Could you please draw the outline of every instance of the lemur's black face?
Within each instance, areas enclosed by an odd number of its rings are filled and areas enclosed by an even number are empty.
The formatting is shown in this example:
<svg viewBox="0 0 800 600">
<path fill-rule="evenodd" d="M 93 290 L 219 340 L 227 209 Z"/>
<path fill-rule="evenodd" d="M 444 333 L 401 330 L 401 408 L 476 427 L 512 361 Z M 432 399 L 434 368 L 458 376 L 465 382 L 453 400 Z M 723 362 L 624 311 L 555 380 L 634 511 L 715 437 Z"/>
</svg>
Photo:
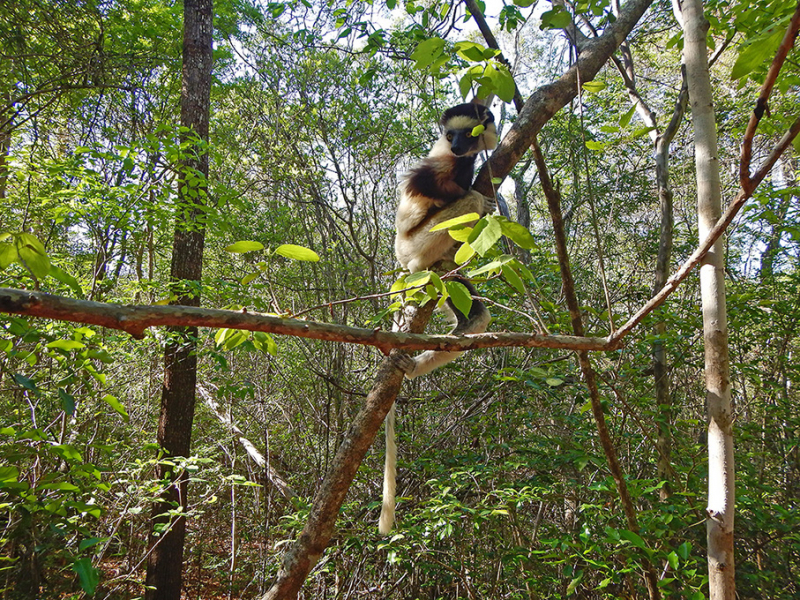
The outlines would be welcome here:
<svg viewBox="0 0 800 600">
<path fill-rule="evenodd" d="M 473 127 L 465 129 L 449 129 L 445 132 L 446 138 L 451 144 L 451 150 L 454 155 L 459 157 L 473 155 L 478 151 L 478 146 L 479 138 L 472 135 Z"/>
</svg>

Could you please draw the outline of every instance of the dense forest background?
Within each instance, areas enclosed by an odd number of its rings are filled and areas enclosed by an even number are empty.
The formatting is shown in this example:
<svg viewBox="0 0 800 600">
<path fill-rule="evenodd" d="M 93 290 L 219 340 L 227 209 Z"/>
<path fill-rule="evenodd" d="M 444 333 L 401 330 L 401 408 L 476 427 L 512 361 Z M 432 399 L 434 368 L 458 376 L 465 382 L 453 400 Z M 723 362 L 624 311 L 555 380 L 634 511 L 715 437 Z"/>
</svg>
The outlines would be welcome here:
<svg viewBox="0 0 800 600">
<path fill-rule="evenodd" d="M 406 383 L 398 399 L 399 439 L 398 525 L 392 537 L 377 536 L 384 448 L 379 440 L 358 471 L 329 546 L 302 590 L 304 598 L 644 598 L 643 564 L 655 565 L 664 597 L 701 599 L 708 595 L 705 544 L 707 457 L 702 319 L 697 278 L 694 274 L 616 350 L 593 354 L 606 420 L 636 508 L 640 531 L 629 530 L 601 448 L 580 368 L 569 350 L 498 348 L 472 351 L 431 375 Z M 392 252 L 397 180 L 434 142 L 439 113 L 487 84 L 501 95 L 492 106 L 502 136 L 517 118 L 504 71 L 462 3 L 218 0 L 214 7 L 214 52 L 203 266 L 201 305 L 390 330 L 389 290 L 399 275 Z M 160 0 L 19 0 L 0 5 L 0 286 L 118 304 L 162 304 L 171 300 L 170 269 L 182 159 L 194 148 L 180 132 L 182 5 Z M 150 507 L 168 482 L 159 478 L 156 434 L 168 331 L 154 327 L 141 340 L 111 329 L 3 314 L 0 318 L 0 583 L 4 598 L 141 598 L 151 530 Z M 201 328 L 197 339 L 198 383 L 191 456 L 171 459 L 189 478 L 182 593 L 187 598 L 254 598 L 266 593 L 280 568 L 282 553 L 304 526 L 312 499 L 371 384 L 382 353 L 365 346 Z M 736 455 L 736 582 L 739 598 L 800 598 L 800 418 L 795 360 L 800 310 L 798 149 L 788 148 L 724 238 Z M 539 133 L 539 143 L 561 195 L 572 268 L 587 335 L 606 336 L 653 295 L 662 219 L 656 185 L 653 122 L 665 129 L 680 97 L 682 33 L 669 2 L 654 2 L 614 59 Z M 512 253 L 518 269 L 488 269 L 476 277 L 494 318 L 489 330 L 572 334 L 547 207 L 533 158 L 526 154 L 500 188 L 513 219 L 529 228 L 535 242 L 523 249 L 501 244 L 476 261 L 476 268 Z M 786 0 L 706 2 L 724 203 L 739 189 L 739 147 L 760 87 L 797 3 Z M 481 4 L 523 98 L 563 73 L 576 57 L 570 13 L 585 36 L 613 20 L 617 2 Z M 691 109 L 679 121 L 669 152 L 673 245 L 670 272 L 698 245 Z M 794 51 L 782 71 L 753 146 L 757 164 L 797 115 L 800 68 Z M 668 402 L 657 401 L 653 346 L 666 351 Z M 293 260 L 284 243 L 313 249 L 320 261 Z M 437 316 L 428 331 L 448 330 Z"/>
</svg>

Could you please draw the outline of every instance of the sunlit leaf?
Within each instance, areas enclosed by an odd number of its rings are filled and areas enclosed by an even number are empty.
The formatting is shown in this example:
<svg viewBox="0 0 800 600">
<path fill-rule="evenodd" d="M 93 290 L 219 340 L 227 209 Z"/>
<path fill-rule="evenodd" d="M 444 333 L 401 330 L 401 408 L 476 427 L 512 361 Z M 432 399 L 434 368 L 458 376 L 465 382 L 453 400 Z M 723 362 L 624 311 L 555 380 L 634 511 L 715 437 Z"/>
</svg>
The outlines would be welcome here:
<svg viewBox="0 0 800 600">
<path fill-rule="evenodd" d="M 313 262 L 317 262 L 321 259 L 316 252 L 302 246 L 291 244 L 284 244 L 279 246 L 275 250 L 276 253 L 287 258 L 295 260 Z"/>
<path fill-rule="evenodd" d="M 264 245 L 257 241 L 253 241 L 241 240 L 243 241 L 238 241 L 226 247 L 225 251 L 232 253 L 243 253 L 262 250 L 264 249 Z"/>
<path fill-rule="evenodd" d="M 502 234 L 502 229 L 499 221 L 491 216 L 488 216 L 481 222 L 486 224 L 482 227 L 477 226 L 470 237 L 469 243 L 473 250 L 482 256 L 499 240 Z"/>
<path fill-rule="evenodd" d="M 518 274 L 508 265 L 504 265 L 500 268 L 502 269 L 503 276 L 509 284 L 513 287 L 520 293 L 524 293 L 524 285 Z"/>
<path fill-rule="evenodd" d="M 463 264 L 470 260 L 475 254 L 475 250 L 471 246 L 469 243 L 465 242 L 460 246 L 455 255 L 454 259 L 457 264 Z"/>
<path fill-rule="evenodd" d="M 451 219 L 449 219 L 438 224 L 430 229 L 431 232 L 451 228 L 452 226 L 473 222 L 481 218 L 478 213 L 468 213 Z"/>
<path fill-rule="evenodd" d="M 605 83 L 601 81 L 587 81 L 582 84 L 582 88 L 588 92 L 593 93 L 597 93 L 603 90 L 607 87 Z"/>
<path fill-rule="evenodd" d="M 67 351 L 75 350 L 84 348 L 86 344 L 73 340 L 55 340 L 55 341 L 48 343 L 46 347 L 52 349 L 59 349 Z"/>
<path fill-rule="evenodd" d="M 101 398 L 113 409 L 122 416 L 125 421 L 129 421 L 129 416 L 125 408 L 119 401 L 115 396 L 108 394 Z"/>
<path fill-rule="evenodd" d="M 253 343 L 258 350 L 266 352 L 273 356 L 277 356 L 278 352 L 277 344 L 269 334 L 265 332 L 253 332 Z"/>
<path fill-rule="evenodd" d="M 433 37 L 426 40 L 422 41 L 411 55 L 411 59 L 415 61 L 415 65 L 417 69 L 424 69 L 431 65 L 443 52 L 445 45 L 445 41 L 437 37 Z"/>
</svg>

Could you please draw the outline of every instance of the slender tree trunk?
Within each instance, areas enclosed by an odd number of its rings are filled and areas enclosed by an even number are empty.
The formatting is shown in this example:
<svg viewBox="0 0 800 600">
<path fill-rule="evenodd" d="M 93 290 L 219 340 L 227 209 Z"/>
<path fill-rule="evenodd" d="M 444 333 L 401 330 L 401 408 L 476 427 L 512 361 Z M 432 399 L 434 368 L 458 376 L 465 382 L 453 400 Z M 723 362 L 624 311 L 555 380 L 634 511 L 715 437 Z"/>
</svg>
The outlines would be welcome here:
<svg viewBox="0 0 800 600">
<path fill-rule="evenodd" d="M 724 245 L 721 237 L 701 262 L 700 276 L 704 330 L 706 395 L 708 415 L 709 479 L 707 517 L 707 542 L 710 600 L 735 600 L 735 570 L 733 550 L 734 518 L 734 465 L 732 428 L 733 418 L 730 383 L 724 271 Z M 703 14 L 702 0 L 686 0 L 683 4 L 685 41 L 684 50 L 694 131 L 698 202 L 699 238 L 703 240 L 721 216 L 721 192 L 714 111 L 708 66 L 706 37 L 709 25 Z"/>
<path fill-rule="evenodd" d="M 656 138 L 656 176 L 661 218 L 661 227 L 653 291 L 653 296 L 665 285 L 670 273 L 674 223 L 673 214 L 673 195 L 669 182 L 669 146 L 683 118 L 688 97 L 685 77 L 684 73 L 682 87 L 673 112 L 671 120 L 665 131 Z M 666 323 L 661 319 L 653 326 L 657 338 L 652 347 L 654 371 L 654 384 L 658 423 L 657 449 L 658 453 L 657 471 L 659 478 L 666 482 L 660 490 L 660 498 L 665 501 L 671 494 L 671 454 L 672 442 L 671 425 L 674 411 L 670 389 L 671 385 L 666 352 L 663 341 L 659 338 L 667 333 Z"/>
<path fill-rule="evenodd" d="M 208 160 L 206 149 L 190 145 L 189 154 L 182 162 L 182 173 L 178 183 L 178 200 L 171 269 L 171 277 L 178 304 L 198 306 L 205 231 L 202 208 L 205 201 Z M 170 340 L 165 348 L 165 369 L 157 441 L 168 457 L 189 457 L 194 410 L 197 367 L 197 328 L 174 328 L 169 330 Z M 187 474 L 163 463 L 158 470 L 159 477 L 172 482 L 152 508 L 151 553 L 148 560 L 146 582 L 149 587 L 146 594 L 147 600 L 179 600 L 181 593 L 182 562 L 186 522 L 182 516 L 171 521 L 165 513 L 170 509 L 187 507 Z M 193 134 L 183 136 L 187 140 L 196 137 L 204 142 L 208 141 L 212 55 L 212 0 L 184 0 L 183 77 L 181 99 L 181 125 Z"/>
</svg>

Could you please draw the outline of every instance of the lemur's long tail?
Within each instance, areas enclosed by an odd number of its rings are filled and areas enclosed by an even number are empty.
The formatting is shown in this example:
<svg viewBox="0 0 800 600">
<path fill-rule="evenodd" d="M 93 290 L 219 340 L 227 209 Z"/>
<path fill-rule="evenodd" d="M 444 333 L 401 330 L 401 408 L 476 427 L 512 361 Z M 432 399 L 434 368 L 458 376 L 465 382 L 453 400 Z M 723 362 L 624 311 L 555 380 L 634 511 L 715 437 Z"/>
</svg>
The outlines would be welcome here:
<svg viewBox="0 0 800 600">
<path fill-rule="evenodd" d="M 395 434 L 396 407 L 394 402 L 385 420 L 385 437 L 386 441 L 384 478 L 383 485 L 383 500 L 379 523 L 379 534 L 388 535 L 394 525 L 395 517 L 395 509 L 397 450 Z"/>
</svg>

